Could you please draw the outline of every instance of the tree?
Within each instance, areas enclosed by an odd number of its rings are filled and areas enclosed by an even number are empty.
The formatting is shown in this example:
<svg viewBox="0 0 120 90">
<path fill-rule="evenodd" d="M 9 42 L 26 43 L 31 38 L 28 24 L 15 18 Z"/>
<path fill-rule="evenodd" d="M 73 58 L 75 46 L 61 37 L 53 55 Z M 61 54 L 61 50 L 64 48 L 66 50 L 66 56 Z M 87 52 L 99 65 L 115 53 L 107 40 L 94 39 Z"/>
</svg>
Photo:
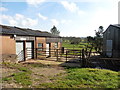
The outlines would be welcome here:
<svg viewBox="0 0 120 90">
<path fill-rule="evenodd" d="M 102 52 L 103 40 L 103 30 L 104 32 L 103 26 L 99 26 L 98 31 L 95 30 L 95 32 L 96 36 L 94 37 L 95 41 L 94 44 L 95 42 L 94 46 L 96 51 L 100 53 Z"/>
<path fill-rule="evenodd" d="M 73 37 L 72 38 L 70 42 L 72 44 L 79 44 L 81 42 L 81 38 Z"/>
<path fill-rule="evenodd" d="M 55 35 L 59 36 L 60 32 L 61 31 L 57 30 L 57 29 L 54 25 L 53 28 L 51 28 L 50 32 L 54 35 Z"/>
<path fill-rule="evenodd" d="M 68 37 L 62 37 L 63 42 L 73 44 L 79 44 L 81 42 L 81 38 L 79 37 L 74 37 L 70 36 Z"/>
<path fill-rule="evenodd" d="M 102 53 L 103 39 L 103 30 L 104 32 L 103 26 L 99 26 L 98 30 L 95 30 L 95 37 L 88 36 L 87 39 L 88 43 L 92 45 L 95 49 L 97 52 L 101 54 Z"/>
<path fill-rule="evenodd" d="M 98 31 L 95 30 L 96 36 L 97 37 L 102 37 L 103 35 L 103 30 L 104 32 L 103 26 L 99 26 Z"/>
<path fill-rule="evenodd" d="M 88 43 L 93 44 L 94 40 L 95 40 L 94 37 L 88 36 L 87 39 Z"/>
</svg>

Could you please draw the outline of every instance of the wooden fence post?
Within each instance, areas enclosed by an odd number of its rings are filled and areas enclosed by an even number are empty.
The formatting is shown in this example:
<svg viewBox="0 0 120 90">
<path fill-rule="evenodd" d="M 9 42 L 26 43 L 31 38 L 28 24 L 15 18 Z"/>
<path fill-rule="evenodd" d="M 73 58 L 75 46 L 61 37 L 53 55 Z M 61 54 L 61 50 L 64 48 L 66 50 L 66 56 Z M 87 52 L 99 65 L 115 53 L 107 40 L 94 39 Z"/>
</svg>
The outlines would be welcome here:
<svg viewBox="0 0 120 90">
<path fill-rule="evenodd" d="M 82 51 L 80 49 L 80 59 L 79 57 L 80 61 L 82 57 L 81 55 Z"/>
<path fill-rule="evenodd" d="M 85 57 L 85 52 L 83 48 L 82 50 L 82 67 L 85 67 L 85 62 L 86 64 Z"/>
<path fill-rule="evenodd" d="M 93 44 L 91 48 L 90 47 L 90 51 L 88 57 L 88 59 L 91 55 L 92 50 L 93 48 Z"/>
<path fill-rule="evenodd" d="M 67 54 L 68 52 L 66 50 L 66 63 L 67 61 Z"/>
<path fill-rule="evenodd" d="M 57 60 L 58 62 L 58 49 L 56 49 L 56 52 L 57 56 L 56 54 Z"/>
<path fill-rule="evenodd" d="M 74 54 L 73 53 L 75 59 L 75 50 L 73 50 Z"/>
<path fill-rule="evenodd" d="M 60 50 L 59 48 L 60 55 L 60 59 L 61 61 L 62 53 L 61 48 Z"/>
<path fill-rule="evenodd" d="M 36 49 L 36 60 L 37 58 L 37 47 Z"/>
</svg>

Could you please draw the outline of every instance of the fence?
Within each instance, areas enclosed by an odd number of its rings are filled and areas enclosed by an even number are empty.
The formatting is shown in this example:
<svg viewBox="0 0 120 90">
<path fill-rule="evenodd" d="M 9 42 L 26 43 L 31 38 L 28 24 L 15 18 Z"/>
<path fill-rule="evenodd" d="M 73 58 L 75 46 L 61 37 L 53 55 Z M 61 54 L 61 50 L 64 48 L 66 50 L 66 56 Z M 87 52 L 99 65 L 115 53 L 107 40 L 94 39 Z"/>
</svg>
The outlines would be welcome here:
<svg viewBox="0 0 120 90">
<path fill-rule="evenodd" d="M 96 68 L 109 69 L 113 70 L 118 71 L 120 70 L 120 58 L 106 58 L 98 53 L 96 52 L 89 52 L 91 53 L 87 52 L 90 54 L 86 54 L 86 52 L 84 52 L 84 56 L 82 57 L 84 57 L 82 61 L 83 61 L 82 64 L 83 67 L 89 67 Z"/>
<path fill-rule="evenodd" d="M 61 61 L 66 62 L 72 62 L 81 64 L 82 67 L 89 67 L 98 68 L 102 68 L 116 70 L 120 70 L 120 59 L 114 58 L 105 58 L 98 53 L 99 52 L 87 51 L 83 49 L 82 50 L 68 49 L 54 49 L 48 48 L 50 49 L 42 48 L 37 48 L 35 49 L 34 50 L 34 57 L 36 57 L 36 59 L 45 60 Z"/>
<path fill-rule="evenodd" d="M 69 61 L 74 62 L 80 62 L 81 63 L 83 67 L 87 65 L 87 62 L 89 62 L 89 58 L 93 56 L 100 55 L 96 52 L 94 52 L 83 50 L 85 49 L 80 50 L 72 49 L 63 49 L 65 48 L 58 49 L 44 48 L 35 48 L 34 51 L 34 55 L 33 55 L 36 59 L 40 59 L 43 60 L 41 59 L 46 60 L 46 59 L 49 60 L 60 61 L 64 61 L 69 62 L 67 61 L 71 62 Z M 29 55 L 33 53 L 27 53 L 27 57 L 28 56 L 32 56 L 31 55 Z M 30 52 L 32 51 L 28 51 L 28 50 L 32 50 L 31 49 L 27 49 L 27 50 L 27 52 Z"/>
<path fill-rule="evenodd" d="M 46 59 L 58 61 L 70 61 L 71 59 L 71 61 L 76 59 L 81 60 L 82 58 L 82 51 L 81 50 L 69 49 L 53 49 L 49 48 L 49 50 L 45 48 L 36 48 L 35 53 L 36 51 L 35 57 L 36 55 L 36 59 Z"/>
</svg>

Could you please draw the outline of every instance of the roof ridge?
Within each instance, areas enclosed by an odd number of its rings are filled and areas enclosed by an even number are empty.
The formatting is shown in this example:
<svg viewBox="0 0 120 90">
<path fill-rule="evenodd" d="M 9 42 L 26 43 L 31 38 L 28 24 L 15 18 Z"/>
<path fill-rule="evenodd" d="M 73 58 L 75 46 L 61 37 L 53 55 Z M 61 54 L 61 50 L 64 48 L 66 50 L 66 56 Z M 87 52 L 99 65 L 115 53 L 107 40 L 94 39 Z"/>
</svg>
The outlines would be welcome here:
<svg viewBox="0 0 120 90">
<path fill-rule="evenodd" d="M 120 24 L 113 24 L 112 26 L 120 28 Z"/>
</svg>

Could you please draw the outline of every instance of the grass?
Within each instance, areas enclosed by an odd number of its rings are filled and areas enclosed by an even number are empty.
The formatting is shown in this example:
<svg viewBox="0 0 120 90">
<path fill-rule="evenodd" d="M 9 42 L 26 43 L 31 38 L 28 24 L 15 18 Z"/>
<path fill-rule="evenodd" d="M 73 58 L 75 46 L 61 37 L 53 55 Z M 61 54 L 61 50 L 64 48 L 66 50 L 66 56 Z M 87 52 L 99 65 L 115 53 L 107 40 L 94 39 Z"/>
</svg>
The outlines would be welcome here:
<svg viewBox="0 0 120 90">
<path fill-rule="evenodd" d="M 95 69 L 89 68 L 84 68 L 82 69 L 77 68 L 73 69 L 68 69 L 68 76 L 66 78 L 67 80 L 71 80 L 74 84 L 75 82 L 75 86 L 81 84 L 80 87 L 83 87 L 81 86 L 85 87 L 85 86 L 93 88 L 95 87 L 99 88 L 97 87 L 102 88 L 117 88 L 118 86 L 118 82 L 119 84 L 118 79 L 118 72 L 116 72 L 108 70 Z M 79 83 L 76 83 L 77 82 Z"/>
<path fill-rule="evenodd" d="M 80 50 L 86 47 L 87 45 L 90 46 L 88 43 L 82 43 L 76 44 L 64 43 L 63 41 L 62 46 L 68 49 L 73 49 Z"/>
<path fill-rule="evenodd" d="M 109 70 L 101 69 L 85 68 L 65 68 L 66 73 L 60 73 L 52 77 L 44 77 L 46 78 L 50 78 L 48 79 L 52 81 L 48 83 L 42 82 L 44 83 L 40 83 L 35 86 L 32 86 L 33 81 L 32 83 L 33 77 L 32 79 L 31 74 L 34 74 L 31 70 L 30 68 L 43 68 L 44 66 L 45 65 L 34 64 L 22 66 L 24 65 L 20 64 L 4 63 L 3 65 L 7 66 L 8 68 L 12 68 L 17 69 L 17 72 L 15 72 L 10 75 L 3 78 L 2 79 L 3 82 L 7 82 L 9 83 L 13 82 L 22 85 L 24 87 L 28 87 L 30 86 L 34 88 L 120 88 L 119 82 L 120 80 L 120 76 L 119 72 L 117 72 Z M 43 75 L 39 74 L 39 78 L 35 78 L 35 80 L 36 82 L 41 80 L 42 77 L 43 79 Z M 49 66 L 48 68 L 50 68 Z"/>
<path fill-rule="evenodd" d="M 63 41 L 62 46 L 68 49 L 72 49 L 77 51 L 70 51 L 68 52 L 68 56 L 75 55 L 81 55 L 82 53 L 81 54 L 82 50 L 82 49 L 86 49 L 87 44 L 89 46 L 91 46 L 87 43 L 82 43 L 76 44 L 64 43 Z M 87 48 L 88 52 L 90 49 L 91 48 Z M 92 51 L 95 51 L 93 47 Z M 65 56 L 67 55 L 63 55 L 61 56 Z"/>
<path fill-rule="evenodd" d="M 21 72 L 13 74 L 13 77 L 16 82 L 24 86 L 27 86 L 32 84 L 32 82 L 30 78 L 30 73 L 26 72 Z"/>
<path fill-rule="evenodd" d="M 80 50 L 85 47 L 86 44 L 87 46 L 87 43 L 74 44 L 66 43 L 62 43 L 62 46 L 68 49 L 74 49 L 72 48 L 79 50 Z"/>
<path fill-rule="evenodd" d="M 119 81 L 118 83 L 118 72 L 107 70 L 96 69 L 88 68 L 81 68 L 83 69 L 77 68 L 69 68 L 68 70 L 67 68 L 67 73 L 68 75 L 63 78 L 64 77 L 57 79 L 55 77 L 55 79 L 54 83 L 48 83 L 40 84 L 39 88 L 40 87 L 53 88 L 116 88 L 120 87 L 118 85 Z"/>
<path fill-rule="evenodd" d="M 30 76 L 32 72 L 31 71 L 29 68 L 21 66 L 22 65 L 14 63 L 10 63 L 6 62 L 8 63 L 4 63 L 2 64 L 9 68 L 13 68 L 19 71 L 17 71 L 17 72 L 12 74 L 12 75 L 2 78 L 3 83 L 5 81 L 10 82 L 8 81 L 12 80 L 16 83 L 20 84 L 24 86 L 28 86 L 32 84 L 31 77 Z"/>
<path fill-rule="evenodd" d="M 76 44 L 64 43 L 63 41 L 62 46 L 68 49 L 81 50 L 86 48 L 87 47 L 85 46 L 91 47 L 91 45 L 87 43 L 82 43 Z M 94 46 L 92 50 L 93 51 L 95 51 Z M 86 49 L 90 50 L 90 48 L 88 48 Z"/>
</svg>

